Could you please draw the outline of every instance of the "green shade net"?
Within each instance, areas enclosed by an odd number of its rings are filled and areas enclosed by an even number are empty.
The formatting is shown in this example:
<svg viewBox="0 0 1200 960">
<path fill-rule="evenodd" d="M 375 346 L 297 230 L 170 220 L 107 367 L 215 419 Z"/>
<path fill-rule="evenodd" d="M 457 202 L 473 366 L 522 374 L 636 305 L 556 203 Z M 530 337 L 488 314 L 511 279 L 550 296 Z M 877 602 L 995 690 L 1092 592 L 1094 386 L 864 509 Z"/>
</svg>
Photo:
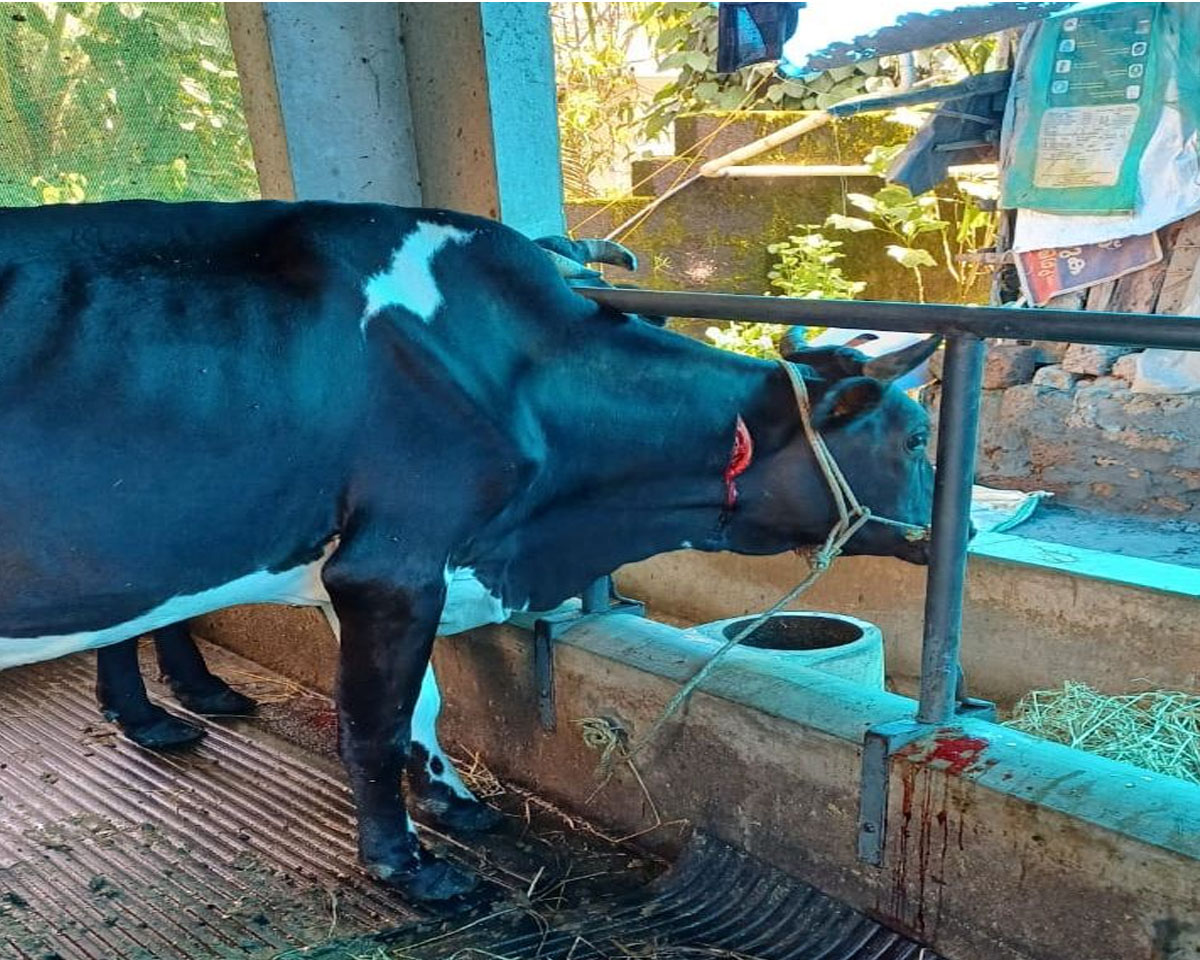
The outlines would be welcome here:
<svg viewBox="0 0 1200 960">
<path fill-rule="evenodd" d="M 13 206 L 139 198 L 166 200 L 244 200 L 260 195 L 223 6 L 218 3 L 0 3 L 0 205 Z"/>
</svg>

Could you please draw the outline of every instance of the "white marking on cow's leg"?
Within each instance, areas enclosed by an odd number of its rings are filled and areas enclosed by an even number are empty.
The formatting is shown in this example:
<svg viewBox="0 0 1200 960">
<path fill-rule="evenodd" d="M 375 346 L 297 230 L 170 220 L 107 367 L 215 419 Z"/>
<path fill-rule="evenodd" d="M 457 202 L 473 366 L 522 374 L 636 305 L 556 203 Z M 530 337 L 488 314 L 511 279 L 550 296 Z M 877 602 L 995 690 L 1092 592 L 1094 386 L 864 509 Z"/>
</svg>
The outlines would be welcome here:
<svg viewBox="0 0 1200 960">
<path fill-rule="evenodd" d="M 442 749 L 437 737 L 436 726 L 441 706 L 441 697 L 433 667 L 430 662 L 424 673 L 418 698 L 412 717 L 411 740 L 424 750 L 422 758 L 429 780 L 445 785 L 455 796 L 465 800 L 475 801 L 475 797 L 462 781 L 451 762 Z M 340 642 L 340 622 L 331 604 L 324 603 L 321 608 L 336 639 Z"/>
<path fill-rule="evenodd" d="M 475 797 L 462 781 L 454 767 L 442 749 L 438 740 L 436 727 L 441 705 L 441 697 L 432 663 L 429 663 L 424 674 L 412 722 L 412 740 L 424 750 L 426 767 L 430 780 L 443 784 L 456 796 L 465 800 L 476 801 Z"/>
<path fill-rule="evenodd" d="M 341 639 L 340 621 L 331 603 L 324 602 L 319 605 L 321 611 L 325 617 L 335 639 L 340 645 Z"/>
<path fill-rule="evenodd" d="M 371 318 L 382 309 L 391 306 L 399 306 L 415 314 L 429 324 L 444 300 L 433 276 L 432 267 L 434 258 L 449 243 L 465 244 L 474 236 L 474 232 L 442 224 L 420 222 L 414 231 L 405 237 L 401 245 L 393 254 L 388 269 L 368 278 L 363 289 L 367 304 L 359 326 L 364 333 Z"/>
</svg>

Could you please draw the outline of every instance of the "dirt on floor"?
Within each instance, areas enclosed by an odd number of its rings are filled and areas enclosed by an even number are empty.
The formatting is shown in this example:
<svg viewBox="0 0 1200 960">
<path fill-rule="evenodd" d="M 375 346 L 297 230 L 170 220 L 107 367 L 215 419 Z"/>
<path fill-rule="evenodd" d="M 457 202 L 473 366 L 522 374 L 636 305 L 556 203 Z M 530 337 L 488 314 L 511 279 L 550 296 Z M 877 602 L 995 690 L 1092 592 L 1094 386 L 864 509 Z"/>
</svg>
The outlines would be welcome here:
<svg viewBox="0 0 1200 960">
<path fill-rule="evenodd" d="M 0 957 L 24 960 L 217 960 L 262 960 L 277 956 L 338 958 L 431 957 L 432 944 L 470 922 L 498 933 L 518 922 L 554 923 L 560 915 L 629 895 L 663 872 L 666 865 L 582 818 L 565 813 L 532 792 L 498 781 L 477 758 L 459 758 L 460 771 L 478 795 L 507 815 L 500 831 L 485 837 L 458 838 L 421 826 L 424 841 L 433 851 L 475 869 L 481 878 L 479 895 L 445 910 L 406 903 L 362 877 L 354 861 L 352 812 L 335 755 L 336 718 L 328 700 L 223 650 L 205 647 L 213 669 L 260 703 L 256 716 L 214 723 L 200 747 L 168 755 L 140 751 L 101 718 L 92 701 L 93 658 L 86 656 L 6 672 L 0 695 Z M 154 693 L 163 693 L 152 658 L 143 648 L 143 669 Z"/>
</svg>

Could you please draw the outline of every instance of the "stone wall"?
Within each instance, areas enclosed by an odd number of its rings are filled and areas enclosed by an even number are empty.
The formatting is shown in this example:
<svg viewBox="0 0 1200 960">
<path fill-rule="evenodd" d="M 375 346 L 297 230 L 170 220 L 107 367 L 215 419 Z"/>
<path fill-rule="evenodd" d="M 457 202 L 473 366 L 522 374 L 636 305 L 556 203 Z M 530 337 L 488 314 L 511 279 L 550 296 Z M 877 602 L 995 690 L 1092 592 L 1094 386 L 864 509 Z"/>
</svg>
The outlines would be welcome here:
<svg viewBox="0 0 1200 960">
<path fill-rule="evenodd" d="M 1072 345 L 1059 360 L 1039 345 L 1005 343 L 990 345 L 983 397 L 976 477 L 980 483 L 1001 488 L 1051 491 L 1063 502 L 1116 513 L 1158 515 L 1200 521 L 1200 395 L 1134 393 L 1135 353 L 1117 348 Z M 936 408 L 939 391 L 936 384 L 926 394 Z"/>
<path fill-rule="evenodd" d="M 990 344 L 985 375 L 977 465 L 978 482 L 1002 488 L 1051 490 L 1063 502 L 1114 513 L 1174 517 L 1190 524 L 1200 519 L 1200 393 L 1164 393 L 1146 374 L 1151 354 L 1119 347 L 1006 342 Z M 1053 306 L 1094 311 L 1200 315 L 1200 276 L 1195 272 L 1200 255 L 1200 213 L 1159 231 L 1165 254 L 1162 262 L 1141 272 L 1057 299 Z M 936 382 L 926 390 L 926 399 L 936 407 L 940 387 Z"/>
</svg>

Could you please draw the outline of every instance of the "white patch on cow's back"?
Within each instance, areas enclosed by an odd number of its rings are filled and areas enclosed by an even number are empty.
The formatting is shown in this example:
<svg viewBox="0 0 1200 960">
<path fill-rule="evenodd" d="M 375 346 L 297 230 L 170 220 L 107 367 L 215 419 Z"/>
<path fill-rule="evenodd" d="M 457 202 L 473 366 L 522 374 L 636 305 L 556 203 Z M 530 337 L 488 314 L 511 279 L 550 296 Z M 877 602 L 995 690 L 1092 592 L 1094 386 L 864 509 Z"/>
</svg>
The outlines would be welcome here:
<svg viewBox="0 0 1200 960">
<path fill-rule="evenodd" d="M 321 579 L 321 570 L 336 546 L 336 539 L 327 545 L 321 559 L 281 572 L 258 571 L 222 585 L 193 594 L 176 596 L 132 620 L 101 629 L 64 635 L 24 638 L 0 638 L 0 669 L 48 660 L 85 650 L 106 646 L 180 621 L 235 605 L 258 603 L 272 603 L 294 605 L 328 605 L 329 598 Z"/>
<path fill-rule="evenodd" d="M 365 282 L 364 289 L 367 305 L 361 321 L 361 327 L 364 332 L 370 319 L 381 310 L 390 306 L 399 306 L 415 314 L 427 323 L 431 321 L 444 300 L 433 276 L 432 265 L 437 254 L 449 243 L 466 244 L 475 233 L 447 225 L 421 221 L 393 253 L 388 269 L 373 275 Z"/>
<path fill-rule="evenodd" d="M 447 566 L 445 571 L 446 585 L 446 598 L 437 631 L 438 635 L 451 635 L 488 624 L 501 623 L 507 619 L 512 610 L 505 607 L 501 599 L 487 589 L 475 576 L 474 569 L 469 567 L 455 568 Z"/>
</svg>

